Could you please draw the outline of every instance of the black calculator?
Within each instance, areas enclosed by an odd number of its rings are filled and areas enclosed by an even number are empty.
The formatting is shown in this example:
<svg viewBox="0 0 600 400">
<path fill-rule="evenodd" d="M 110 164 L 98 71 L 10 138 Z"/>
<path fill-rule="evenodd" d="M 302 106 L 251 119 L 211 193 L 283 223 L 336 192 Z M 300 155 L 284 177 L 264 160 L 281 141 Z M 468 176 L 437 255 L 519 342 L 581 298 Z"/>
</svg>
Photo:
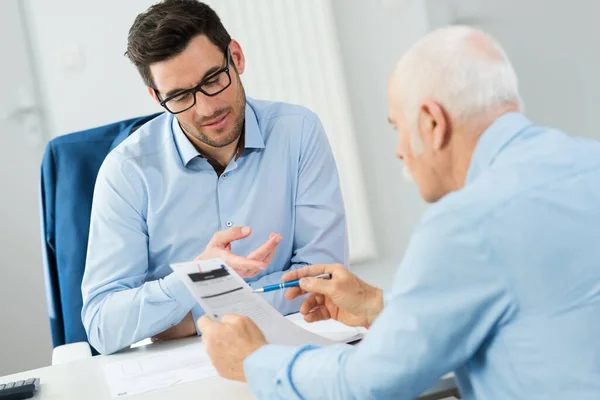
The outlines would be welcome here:
<svg viewBox="0 0 600 400">
<path fill-rule="evenodd" d="M 2 384 L 0 382 L 0 400 L 15 400 L 28 399 L 34 396 L 35 393 L 39 386 L 40 378 L 32 378 L 30 379 L 24 380 Z"/>
</svg>

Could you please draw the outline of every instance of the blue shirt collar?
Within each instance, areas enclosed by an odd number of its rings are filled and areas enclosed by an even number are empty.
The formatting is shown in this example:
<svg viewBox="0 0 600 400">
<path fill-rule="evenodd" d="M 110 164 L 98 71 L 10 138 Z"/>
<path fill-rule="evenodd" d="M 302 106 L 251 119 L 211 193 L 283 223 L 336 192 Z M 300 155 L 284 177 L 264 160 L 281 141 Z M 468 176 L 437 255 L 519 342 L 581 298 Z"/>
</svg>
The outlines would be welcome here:
<svg viewBox="0 0 600 400">
<path fill-rule="evenodd" d="M 247 101 L 245 111 L 245 141 L 244 145 L 246 149 L 251 148 L 258 149 L 262 149 L 266 147 L 264 142 L 262 133 L 259 126 L 255 111 L 253 109 L 250 104 L 251 100 Z"/>
<path fill-rule="evenodd" d="M 508 146 L 510 142 L 528 127 L 533 124 L 522 114 L 513 112 L 505 114 L 492 123 L 481 136 L 476 146 L 467 175 L 466 184 L 471 183 L 483 170 L 492 165 L 499 154 Z"/>
<path fill-rule="evenodd" d="M 146 116 L 133 119 L 126 121 L 121 122 L 120 125 L 123 126 L 119 133 L 115 138 L 111 144 L 109 151 L 111 151 L 115 148 L 128 137 L 136 130 L 149 121 L 164 113 L 163 112 L 159 112 Z"/>
<path fill-rule="evenodd" d="M 262 135 L 255 112 L 247 101 L 245 109 L 245 117 L 244 148 L 249 149 L 260 149 L 265 148 L 265 144 Z M 172 122 L 172 129 L 176 147 L 183 165 L 187 166 L 190 161 L 196 157 L 201 156 L 197 150 L 189 140 L 182 130 L 176 118 L 171 114 Z"/>
</svg>

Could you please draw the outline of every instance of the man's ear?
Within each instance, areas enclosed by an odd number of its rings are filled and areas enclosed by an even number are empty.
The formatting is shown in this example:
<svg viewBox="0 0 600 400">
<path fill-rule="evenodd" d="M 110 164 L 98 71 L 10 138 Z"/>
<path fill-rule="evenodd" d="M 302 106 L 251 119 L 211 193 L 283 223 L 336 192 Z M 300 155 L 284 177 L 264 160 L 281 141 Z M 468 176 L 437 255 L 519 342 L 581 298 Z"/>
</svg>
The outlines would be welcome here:
<svg viewBox="0 0 600 400">
<path fill-rule="evenodd" d="M 449 123 L 444 109 L 436 102 L 428 100 L 421 104 L 419 115 L 419 128 L 422 135 L 428 137 L 430 141 L 432 149 L 435 152 L 442 150 L 447 144 L 450 138 L 449 135 Z"/>
<path fill-rule="evenodd" d="M 147 87 L 148 92 L 151 97 L 158 103 L 160 103 L 161 99 L 160 100 L 156 94 L 155 90 L 153 88 Z"/>
<path fill-rule="evenodd" d="M 236 40 L 232 40 L 229 45 L 229 49 L 231 56 L 231 62 L 234 64 L 235 68 L 240 76 L 245 70 L 245 58 L 244 54 L 240 45 Z"/>
</svg>

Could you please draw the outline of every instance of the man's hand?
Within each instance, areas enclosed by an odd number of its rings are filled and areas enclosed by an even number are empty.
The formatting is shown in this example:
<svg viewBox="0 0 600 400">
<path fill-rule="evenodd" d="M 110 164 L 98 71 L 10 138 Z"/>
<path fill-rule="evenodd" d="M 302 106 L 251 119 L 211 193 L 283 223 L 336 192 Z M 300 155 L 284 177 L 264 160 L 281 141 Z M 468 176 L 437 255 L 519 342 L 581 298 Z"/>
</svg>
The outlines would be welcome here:
<svg viewBox="0 0 600 400">
<path fill-rule="evenodd" d="M 262 245 L 246 257 L 236 255 L 231 252 L 231 243 L 250 236 L 252 230 L 248 227 L 235 227 L 215 233 L 202 254 L 195 258 L 195 261 L 216 258 L 221 258 L 226 264 L 232 268 L 243 278 L 249 278 L 254 276 L 269 266 L 275 253 L 277 246 L 282 241 L 282 236 L 278 234 L 271 234 L 268 240 Z"/>
<path fill-rule="evenodd" d="M 182 321 L 168 329 L 152 337 L 151 340 L 154 342 L 177 339 L 192 336 L 197 335 L 196 329 L 191 312 L 186 315 Z"/>
<path fill-rule="evenodd" d="M 213 364 L 220 376 L 231 380 L 246 381 L 243 365 L 244 360 L 254 352 L 263 346 L 267 344 L 266 340 L 263 334 L 255 323 L 247 317 L 231 314 L 227 314 L 222 317 L 220 322 L 215 321 L 206 315 L 198 319 L 197 323 L 199 328 L 202 333 L 202 340 L 206 350 Z"/>
<path fill-rule="evenodd" d="M 383 294 L 381 290 L 368 284 L 361 280 L 341 265 L 313 265 L 289 272 L 282 277 L 283 282 L 300 279 L 300 288 L 290 288 L 286 294 L 287 300 L 292 300 L 307 293 L 312 293 L 303 303 L 300 309 L 306 322 L 314 322 L 332 318 L 350 326 L 367 326 L 371 324 L 383 308 Z M 315 275 L 327 273 L 333 275 L 330 280 L 313 278 Z"/>
</svg>

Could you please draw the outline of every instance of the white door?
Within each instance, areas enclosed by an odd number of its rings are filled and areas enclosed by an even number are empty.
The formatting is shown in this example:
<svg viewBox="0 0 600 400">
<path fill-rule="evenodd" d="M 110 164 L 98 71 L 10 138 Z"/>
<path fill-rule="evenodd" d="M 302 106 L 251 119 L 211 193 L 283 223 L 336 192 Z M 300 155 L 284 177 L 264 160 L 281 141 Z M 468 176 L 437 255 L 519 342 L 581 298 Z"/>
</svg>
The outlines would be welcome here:
<svg viewBox="0 0 600 400">
<path fill-rule="evenodd" d="M 40 163 L 45 143 L 40 123 L 39 104 L 36 99 L 34 80 L 21 10 L 20 0 L 1 0 L 0 5 L 0 50 L 1 58 L 0 73 L 0 281 L 0 376 L 50 364 L 51 340 L 46 304 L 40 242 L 38 195 Z"/>
</svg>

